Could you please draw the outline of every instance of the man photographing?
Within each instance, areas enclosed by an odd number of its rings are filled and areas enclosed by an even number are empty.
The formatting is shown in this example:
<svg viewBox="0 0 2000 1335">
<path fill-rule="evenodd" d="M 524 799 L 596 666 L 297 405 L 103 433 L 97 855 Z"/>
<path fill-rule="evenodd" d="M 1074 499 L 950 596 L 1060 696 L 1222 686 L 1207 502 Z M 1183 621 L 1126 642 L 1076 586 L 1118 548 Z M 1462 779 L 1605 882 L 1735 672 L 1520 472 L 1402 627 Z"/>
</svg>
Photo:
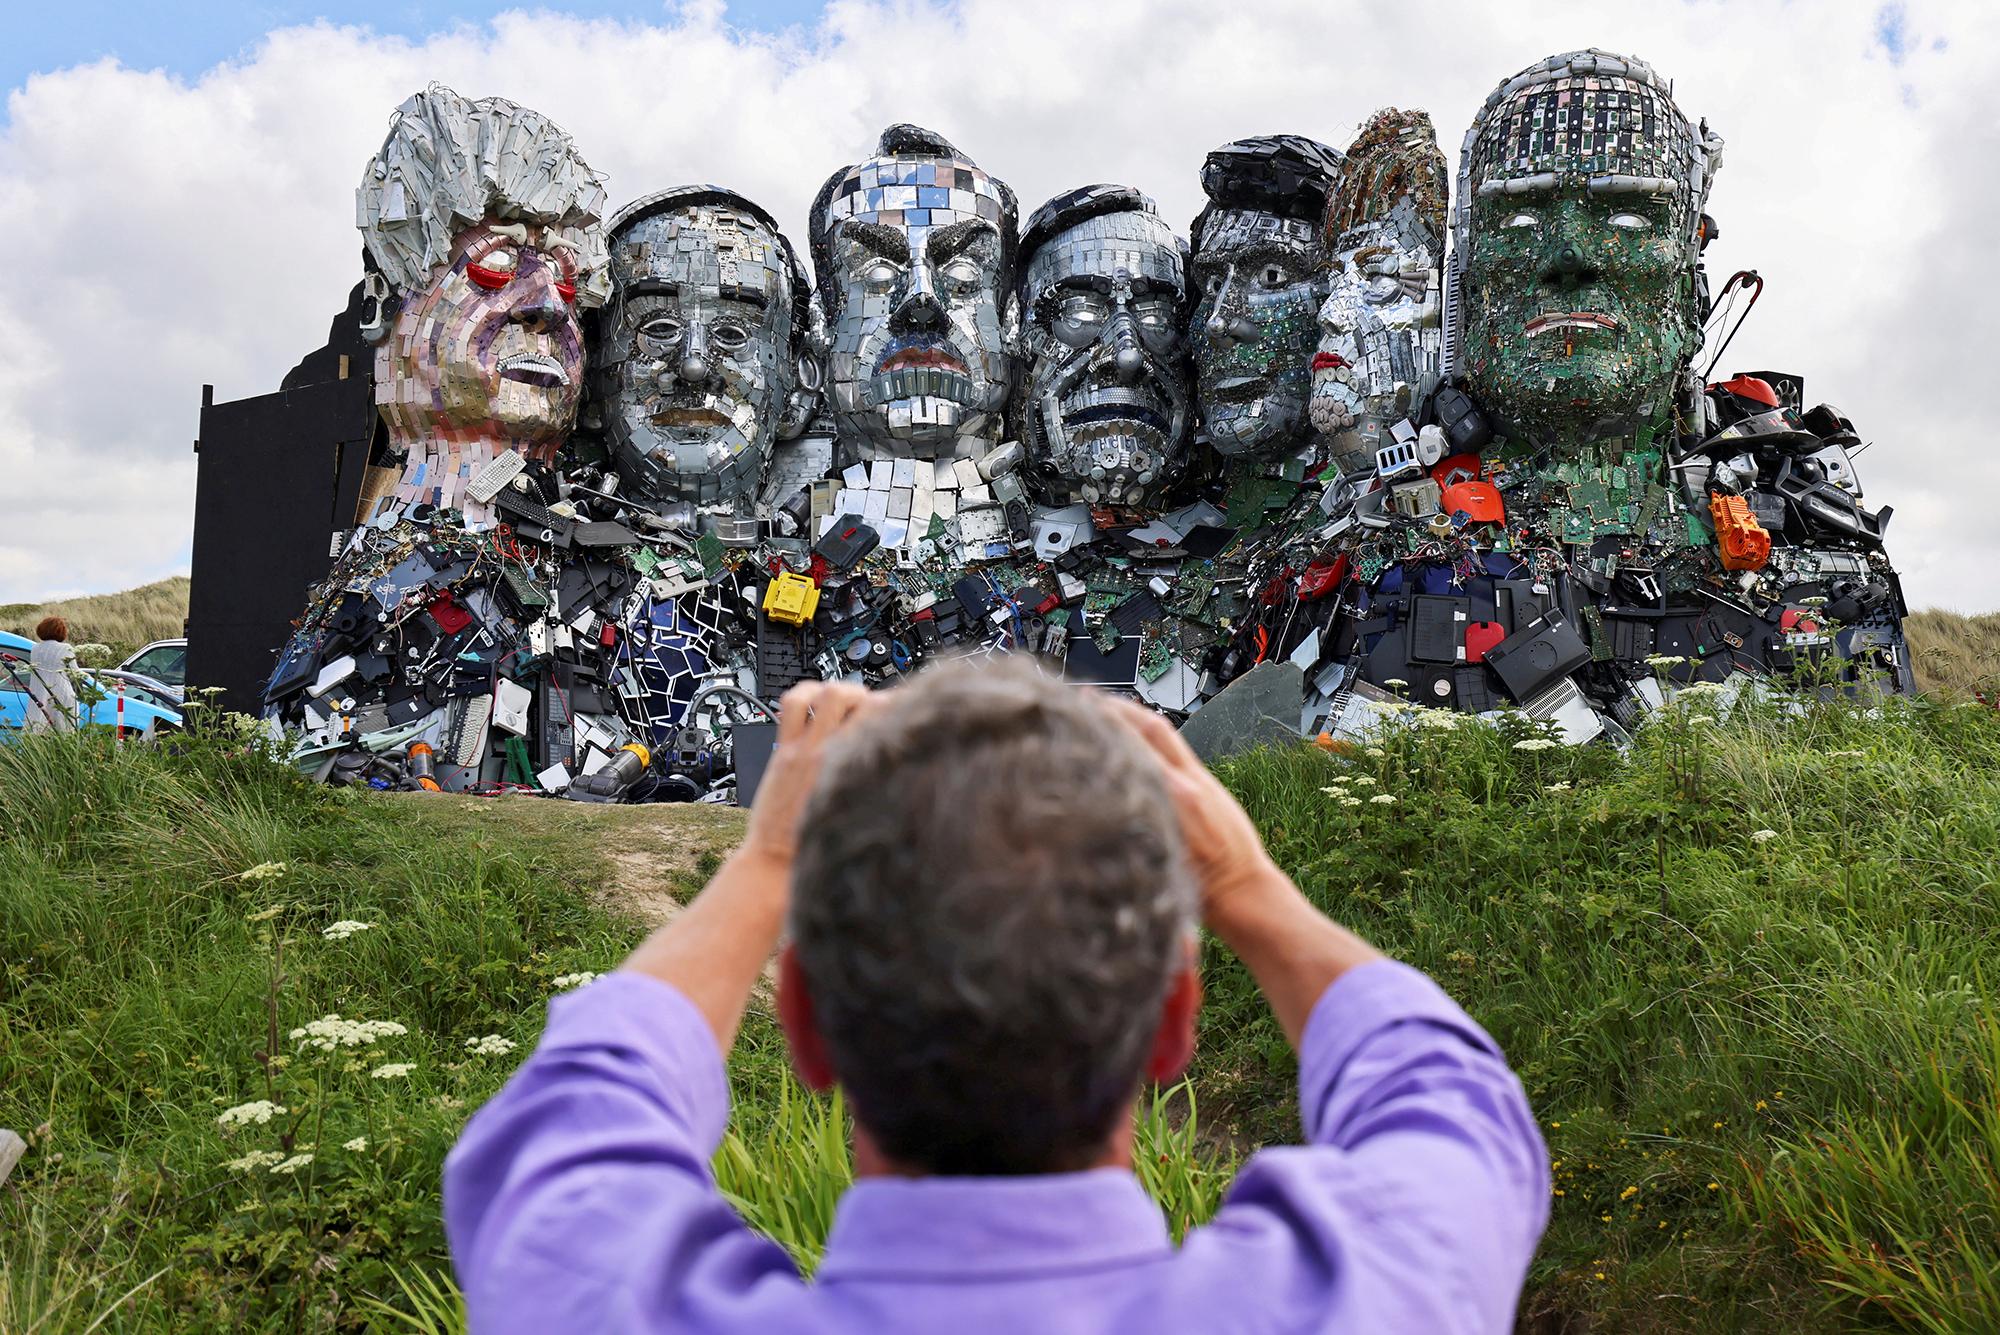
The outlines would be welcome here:
<svg viewBox="0 0 2000 1335">
<path fill-rule="evenodd" d="M 647 940 L 616 974 L 556 1002 L 538 1051 L 471 1123 L 445 1166 L 447 1228 L 475 1331 L 1505 1331 L 1548 1211 L 1547 1155 L 1520 1087 L 1491 1039 L 1425 977 L 1381 955 L 1316 910 L 1267 856 L 1250 820 L 1161 718 L 1008 663 L 940 668 L 881 696 L 838 685 L 804 684 L 785 696 L 778 748 L 744 842 L 689 908 Z M 1130 1171 L 1132 1108 L 1144 1082 L 1174 1079 L 1192 1055 L 1198 998 L 1196 916 L 1248 965 L 1299 1057 L 1304 1146 L 1266 1149 L 1245 1163 L 1215 1219 L 1174 1248 L 1162 1216 Z M 725 1060 L 753 986 L 789 920 L 778 1003 L 798 1074 L 817 1089 L 840 1084 L 853 1106 L 856 1182 L 843 1199 L 814 1282 L 732 1213 L 707 1167 L 729 1117 Z"/>
</svg>

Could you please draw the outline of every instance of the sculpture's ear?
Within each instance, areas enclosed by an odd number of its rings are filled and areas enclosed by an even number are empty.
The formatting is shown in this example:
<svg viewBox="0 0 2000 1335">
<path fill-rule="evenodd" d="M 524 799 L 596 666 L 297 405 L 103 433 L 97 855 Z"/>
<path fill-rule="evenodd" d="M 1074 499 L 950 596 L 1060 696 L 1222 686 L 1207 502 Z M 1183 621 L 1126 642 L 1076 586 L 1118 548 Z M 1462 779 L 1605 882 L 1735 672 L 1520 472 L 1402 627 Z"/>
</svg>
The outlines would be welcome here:
<svg viewBox="0 0 2000 1335">
<path fill-rule="evenodd" d="M 1026 357 L 1023 341 L 1022 311 L 1018 293 L 1010 286 L 1002 297 L 999 311 L 1003 341 L 1003 348 L 1008 358 L 1018 366 L 1025 363 Z"/>
<path fill-rule="evenodd" d="M 787 440 L 797 437 L 807 429 L 818 411 L 821 400 L 824 376 L 820 352 L 803 346 L 796 355 L 793 370 L 793 385 L 787 393 L 778 433 L 778 439 Z"/>
</svg>

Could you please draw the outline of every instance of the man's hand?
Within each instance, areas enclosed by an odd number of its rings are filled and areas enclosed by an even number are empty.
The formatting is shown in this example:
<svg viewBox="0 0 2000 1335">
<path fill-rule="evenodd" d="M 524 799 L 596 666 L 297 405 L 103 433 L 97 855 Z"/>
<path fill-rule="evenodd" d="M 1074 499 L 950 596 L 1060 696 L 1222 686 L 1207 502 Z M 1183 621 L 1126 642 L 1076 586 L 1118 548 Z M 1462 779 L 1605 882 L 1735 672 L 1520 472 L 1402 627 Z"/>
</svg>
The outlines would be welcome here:
<svg viewBox="0 0 2000 1335">
<path fill-rule="evenodd" d="M 788 874 L 797 850 L 801 812 L 817 780 L 828 741 L 855 720 L 879 705 L 882 697 L 863 688 L 843 683 L 804 682 L 791 688 L 781 699 L 779 731 L 771 762 L 759 786 L 742 852 Z"/>
<path fill-rule="evenodd" d="M 814 682 L 796 686 L 782 697 L 777 746 L 757 796 L 745 840 L 683 912 L 651 935 L 626 962 L 623 969 L 652 976 L 678 989 L 703 1013 L 725 1055 L 733 1042 L 754 985 L 778 941 L 787 908 L 802 811 L 819 775 L 827 741 L 877 704 L 880 698 L 858 687 Z"/>
<path fill-rule="evenodd" d="M 1215 929 L 1218 911 L 1248 890 L 1286 879 L 1270 859 L 1248 815 L 1163 716 L 1124 699 L 1107 695 L 1103 700 L 1119 719 L 1140 737 L 1159 760 L 1169 796 L 1174 804 L 1189 860 L 1200 886 L 1204 923 Z"/>
<path fill-rule="evenodd" d="M 1248 965 L 1295 1050 L 1313 1009 L 1328 987 L 1349 969 L 1379 957 L 1378 952 L 1316 909 L 1269 857 L 1249 817 L 1165 718 L 1133 703 L 1107 696 L 1105 702 L 1145 743 L 1160 761 L 1166 788 L 1174 805 L 1192 870 L 1199 879 L 1204 923 Z"/>
</svg>

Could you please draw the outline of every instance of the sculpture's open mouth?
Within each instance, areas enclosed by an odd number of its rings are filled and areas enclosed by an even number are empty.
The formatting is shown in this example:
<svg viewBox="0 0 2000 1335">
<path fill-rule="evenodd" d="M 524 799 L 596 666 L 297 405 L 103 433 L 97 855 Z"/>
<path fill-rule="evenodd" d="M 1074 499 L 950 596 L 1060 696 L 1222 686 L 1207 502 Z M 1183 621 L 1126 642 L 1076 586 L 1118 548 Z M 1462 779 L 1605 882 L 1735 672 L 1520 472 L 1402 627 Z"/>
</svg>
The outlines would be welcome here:
<svg viewBox="0 0 2000 1335">
<path fill-rule="evenodd" d="M 1344 368 L 1348 366 L 1346 359 L 1335 353 L 1329 352 L 1318 352 L 1311 363 L 1311 369 L 1315 374 L 1321 371 Z"/>
<path fill-rule="evenodd" d="M 732 425 L 732 418 L 714 408 L 707 406 L 671 406 L 651 415 L 650 420 L 654 425 L 665 428 L 718 428 Z"/>
<path fill-rule="evenodd" d="M 878 404 L 923 397 L 937 398 L 963 405 L 971 404 L 974 397 L 969 368 L 964 361 L 935 343 L 898 348 L 879 361 L 869 386 L 870 399 Z"/>
<path fill-rule="evenodd" d="M 568 374 L 559 362 L 546 354 L 520 353 L 502 358 L 497 369 L 499 378 L 513 380 L 545 388 L 561 388 L 569 383 Z"/>
<path fill-rule="evenodd" d="M 970 373 L 964 362 L 944 349 L 933 346 L 905 347 L 889 355 L 878 366 L 878 373 L 917 369 L 941 369 L 950 371 L 962 376 Z"/>
<path fill-rule="evenodd" d="M 1601 312 L 1577 311 L 1573 312 L 1552 312 L 1531 319 L 1523 327 L 1524 334 L 1530 338 L 1561 330 L 1618 330 L 1621 326 L 1617 317 Z"/>
</svg>

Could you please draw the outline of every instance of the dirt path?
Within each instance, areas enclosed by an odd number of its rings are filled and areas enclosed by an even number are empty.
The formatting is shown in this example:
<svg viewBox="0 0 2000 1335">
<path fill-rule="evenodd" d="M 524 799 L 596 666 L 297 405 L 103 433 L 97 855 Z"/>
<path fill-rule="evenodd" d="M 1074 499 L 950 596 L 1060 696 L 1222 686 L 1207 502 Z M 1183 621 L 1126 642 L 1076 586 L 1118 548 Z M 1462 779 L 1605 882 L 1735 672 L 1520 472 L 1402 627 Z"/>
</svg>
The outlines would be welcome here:
<svg viewBox="0 0 2000 1335">
<path fill-rule="evenodd" d="M 611 909 L 635 915 L 649 928 L 669 919 L 741 839 L 749 813 L 739 808 L 699 804 L 597 805 L 529 797 L 485 798 L 424 794 L 407 797 L 443 828 L 462 829 L 468 838 L 477 839 L 481 832 L 505 827 L 511 841 L 546 850 L 555 860 L 573 862 L 585 852 L 599 864 L 597 876 L 589 877 L 592 897 Z"/>
</svg>

